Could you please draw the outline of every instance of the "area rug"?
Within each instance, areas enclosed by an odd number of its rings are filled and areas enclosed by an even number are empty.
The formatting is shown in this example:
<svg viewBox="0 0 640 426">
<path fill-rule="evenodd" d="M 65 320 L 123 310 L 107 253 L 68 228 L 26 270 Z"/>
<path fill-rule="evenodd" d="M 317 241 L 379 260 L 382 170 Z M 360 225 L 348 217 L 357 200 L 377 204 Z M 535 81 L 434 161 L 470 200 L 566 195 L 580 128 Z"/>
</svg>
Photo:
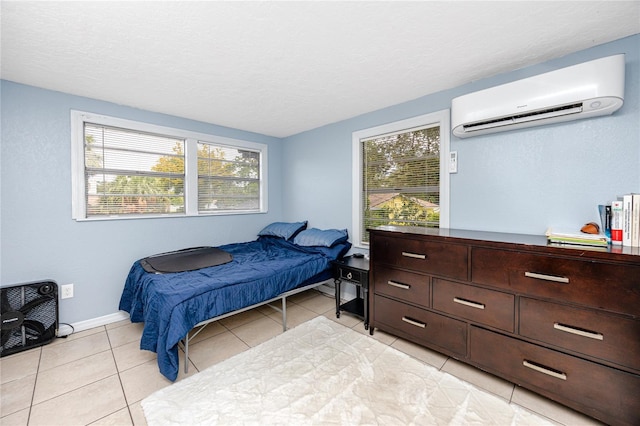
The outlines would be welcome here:
<svg viewBox="0 0 640 426">
<path fill-rule="evenodd" d="M 321 316 L 283 333 L 268 341 L 154 393 L 141 402 L 149 426 L 170 425 L 409 425 L 552 425 L 549 421 L 446 373 L 440 371 L 372 338 Z"/>
</svg>

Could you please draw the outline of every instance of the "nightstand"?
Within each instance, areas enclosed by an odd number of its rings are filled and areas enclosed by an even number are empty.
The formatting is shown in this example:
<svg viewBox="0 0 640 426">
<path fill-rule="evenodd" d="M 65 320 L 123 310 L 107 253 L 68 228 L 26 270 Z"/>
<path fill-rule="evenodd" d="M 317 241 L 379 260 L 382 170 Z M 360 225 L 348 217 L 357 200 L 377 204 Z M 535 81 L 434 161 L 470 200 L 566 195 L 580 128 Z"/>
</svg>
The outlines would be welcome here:
<svg viewBox="0 0 640 426">
<path fill-rule="evenodd" d="M 362 319 L 366 330 L 369 326 L 369 312 L 368 299 L 369 277 L 369 260 L 365 258 L 357 258 L 349 256 L 342 259 L 332 262 L 334 267 L 335 296 L 336 300 L 336 317 L 339 318 L 342 311 L 352 314 Z M 342 281 L 356 286 L 356 298 L 342 304 L 340 300 L 341 288 Z"/>
</svg>

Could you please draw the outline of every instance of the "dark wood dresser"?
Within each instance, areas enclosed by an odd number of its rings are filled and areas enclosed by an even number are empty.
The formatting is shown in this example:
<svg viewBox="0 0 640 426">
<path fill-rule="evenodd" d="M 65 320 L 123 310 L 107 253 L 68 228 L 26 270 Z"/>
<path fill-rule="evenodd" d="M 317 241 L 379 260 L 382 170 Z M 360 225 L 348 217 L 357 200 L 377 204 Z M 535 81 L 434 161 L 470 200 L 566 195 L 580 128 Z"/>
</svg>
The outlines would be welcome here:
<svg viewBox="0 0 640 426">
<path fill-rule="evenodd" d="M 549 246 L 544 236 L 523 235 L 448 229 L 427 229 L 385 226 L 370 230 L 371 271 L 370 282 L 370 334 L 376 328 L 441 352 L 508 380 L 609 424 L 640 425 L 640 249 L 616 246 L 603 251 L 580 248 Z"/>
</svg>

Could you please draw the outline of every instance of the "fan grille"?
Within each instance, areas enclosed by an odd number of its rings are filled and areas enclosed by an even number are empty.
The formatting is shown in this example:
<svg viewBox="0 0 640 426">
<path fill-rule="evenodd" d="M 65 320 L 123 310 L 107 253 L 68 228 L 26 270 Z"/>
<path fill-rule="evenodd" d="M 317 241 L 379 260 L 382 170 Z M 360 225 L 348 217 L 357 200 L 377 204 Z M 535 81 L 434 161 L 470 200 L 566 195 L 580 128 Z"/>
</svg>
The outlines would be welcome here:
<svg viewBox="0 0 640 426">
<path fill-rule="evenodd" d="M 58 319 L 57 296 L 57 285 L 50 281 L 1 288 L 2 311 L 3 319 L 10 317 L 11 321 L 3 322 L 0 356 L 3 356 L 50 342 L 55 337 Z"/>
</svg>

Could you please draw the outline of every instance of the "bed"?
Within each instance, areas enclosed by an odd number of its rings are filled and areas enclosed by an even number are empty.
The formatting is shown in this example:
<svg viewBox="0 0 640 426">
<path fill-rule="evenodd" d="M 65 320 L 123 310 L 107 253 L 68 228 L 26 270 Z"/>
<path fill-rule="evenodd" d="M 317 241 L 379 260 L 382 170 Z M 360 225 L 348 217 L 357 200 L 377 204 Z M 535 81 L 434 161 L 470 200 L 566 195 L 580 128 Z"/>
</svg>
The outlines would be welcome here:
<svg viewBox="0 0 640 426">
<path fill-rule="evenodd" d="M 178 345 L 183 344 L 187 357 L 191 330 L 235 313 L 278 300 L 282 299 L 283 330 L 286 330 L 286 296 L 318 286 L 331 277 L 331 261 L 343 257 L 351 247 L 346 230 L 331 230 L 306 229 L 306 222 L 283 223 L 277 222 L 266 226 L 254 241 L 224 245 L 217 248 L 229 254 L 232 260 L 223 264 L 189 271 L 170 273 L 152 273 L 144 270 L 142 259 L 134 262 L 127 277 L 120 301 L 120 309 L 129 313 L 131 321 L 145 323 L 139 348 L 156 352 L 160 372 L 172 382 L 177 378 L 179 366 Z"/>
</svg>

